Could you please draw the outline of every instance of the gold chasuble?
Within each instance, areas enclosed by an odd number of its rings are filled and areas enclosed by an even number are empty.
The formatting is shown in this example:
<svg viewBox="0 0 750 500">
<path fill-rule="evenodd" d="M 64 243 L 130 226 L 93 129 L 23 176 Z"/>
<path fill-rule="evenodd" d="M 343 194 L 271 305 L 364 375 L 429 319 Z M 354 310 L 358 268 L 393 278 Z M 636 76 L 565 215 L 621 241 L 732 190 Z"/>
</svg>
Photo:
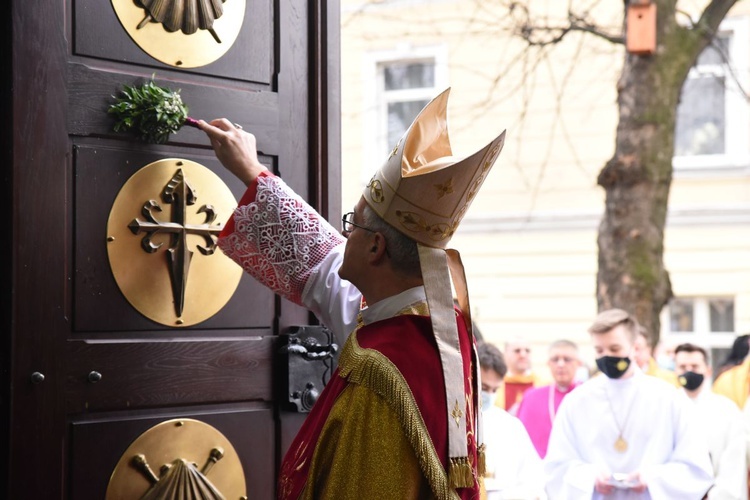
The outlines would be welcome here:
<svg viewBox="0 0 750 500">
<path fill-rule="evenodd" d="M 426 303 L 420 303 L 396 316 L 358 328 L 348 339 L 341 354 L 337 371 L 314 406 L 283 461 L 279 481 L 279 499 L 313 499 L 328 498 L 361 500 L 367 498 L 390 499 L 479 499 L 479 473 L 464 479 L 474 487 L 454 489 L 449 482 L 447 427 L 452 424 L 443 410 L 445 403 L 444 380 Z M 473 390 L 472 371 L 475 365 L 473 340 L 466 328 L 461 314 L 456 312 L 461 352 L 464 358 L 464 409 L 468 415 L 467 444 L 473 471 L 480 462 L 473 423 L 478 402 Z"/>
<path fill-rule="evenodd" d="M 713 385 L 713 391 L 727 397 L 736 403 L 741 410 L 744 409 L 750 390 L 750 356 L 741 364 L 733 367 L 718 376 Z"/>
</svg>

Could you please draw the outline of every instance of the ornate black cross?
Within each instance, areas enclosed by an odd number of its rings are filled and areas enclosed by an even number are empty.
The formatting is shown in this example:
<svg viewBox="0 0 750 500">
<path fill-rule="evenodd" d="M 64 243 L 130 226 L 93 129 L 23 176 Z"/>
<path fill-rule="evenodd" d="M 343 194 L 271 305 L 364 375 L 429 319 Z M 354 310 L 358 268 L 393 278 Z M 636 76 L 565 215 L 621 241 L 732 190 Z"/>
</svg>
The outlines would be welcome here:
<svg viewBox="0 0 750 500">
<path fill-rule="evenodd" d="M 199 251 L 206 256 L 213 254 L 216 248 L 218 235 L 222 229 L 222 224 L 212 225 L 217 216 L 212 205 L 202 205 L 196 213 L 206 213 L 204 224 L 192 225 L 186 223 L 187 208 L 196 203 L 196 191 L 185 178 L 182 168 L 178 170 L 164 188 L 162 195 L 163 202 L 172 206 L 172 220 L 168 222 L 161 222 L 154 216 L 153 211 L 161 212 L 162 208 L 156 200 L 150 200 L 143 205 L 141 212 L 146 221 L 136 218 L 128 226 L 133 234 L 146 233 L 141 241 L 142 248 L 149 253 L 155 253 L 164 243 L 152 244 L 152 237 L 157 234 L 170 234 L 170 246 L 165 253 L 169 270 L 176 313 L 178 317 L 182 316 L 185 299 L 185 293 L 190 264 L 193 254 L 187 245 L 187 235 L 192 234 L 205 238 L 206 246 L 196 245 Z"/>
</svg>

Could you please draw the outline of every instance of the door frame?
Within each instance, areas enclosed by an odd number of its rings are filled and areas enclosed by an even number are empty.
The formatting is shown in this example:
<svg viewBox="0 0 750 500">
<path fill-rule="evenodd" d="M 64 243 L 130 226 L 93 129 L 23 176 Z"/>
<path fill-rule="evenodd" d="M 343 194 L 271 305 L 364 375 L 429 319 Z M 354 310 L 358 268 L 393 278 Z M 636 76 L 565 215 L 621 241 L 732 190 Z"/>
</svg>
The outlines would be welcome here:
<svg viewBox="0 0 750 500">
<path fill-rule="evenodd" d="M 63 277 L 70 276 L 73 260 L 70 254 L 73 216 L 70 136 L 65 132 L 69 126 L 68 102 L 58 97 L 67 93 L 70 36 L 66 15 L 72 0 L 12 0 L 3 4 L 1 53 L 12 61 L 11 71 L 0 77 L 0 114 L 6 124 L 0 133 L 0 158 L 5 160 L 2 174 L 5 214 L 12 214 L 5 228 L 11 232 L 10 258 L 2 263 L 2 344 L 0 364 L 4 382 L 0 391 L 0 449 L 6 450 L 6 467 L 0 467 L 0 491 L 8 498 L 58 499 L 67 497 L 65 461 L 68 437 L 62 376 L 65 368 L 56 353 L 62 352 L 73 322 L 70 316 L 71 286 Z M 340 74 L 339 0 L 316 2 L 274 0 L 273 5 L 275 19 L 286 19 L 284 9 L 310 9 L 307 13 L 307 42 L 310 50 L 299 56 L 309 60 L 309 78 L 307 82 L 309 151 L 292 167 L 310 172 L 300 186 L 310 202 L 325 218 L 336 222 L 341 215 Z M 302 308 L 284 307 L 276 325 L 279 331 L 288 325 L 313 322 L 309 313 Z M 38 371 L 45 375 L 44 383 L 32 383 L 31 373 Z M 276 86 L 296 84 L 284 74 Z M 29 137 L 44 137 L 43 145 Z M 299 424 L 298 417 L 289 432 Z M 288 43 L 283 36 L 277 43 Z"/>
</svg>

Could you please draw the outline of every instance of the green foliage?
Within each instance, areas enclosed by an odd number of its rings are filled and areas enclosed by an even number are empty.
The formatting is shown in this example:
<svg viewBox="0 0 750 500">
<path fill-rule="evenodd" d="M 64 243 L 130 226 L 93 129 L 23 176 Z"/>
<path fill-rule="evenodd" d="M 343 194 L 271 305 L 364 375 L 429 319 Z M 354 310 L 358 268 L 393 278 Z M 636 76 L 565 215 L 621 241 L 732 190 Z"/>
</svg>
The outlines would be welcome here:
<svg viewBox="0 0 750 500">
<path fill-rule="evenodd" d="M 168 139 L 170 134 L 175 133 L 183 126 L 188 116 L 188 107 L 183 103 L 178 90 L 174 91 L 157 85 L 152 79 L 140 87 L 124 86 L 122 97 L 118 98 L 115 104 L 111 104 L 107 112 L 115 116 L 116 122 L 113 128 L 117 132 L 131 132 L 146 142 L 160 144 L 165 143 Z"/>
</svg>

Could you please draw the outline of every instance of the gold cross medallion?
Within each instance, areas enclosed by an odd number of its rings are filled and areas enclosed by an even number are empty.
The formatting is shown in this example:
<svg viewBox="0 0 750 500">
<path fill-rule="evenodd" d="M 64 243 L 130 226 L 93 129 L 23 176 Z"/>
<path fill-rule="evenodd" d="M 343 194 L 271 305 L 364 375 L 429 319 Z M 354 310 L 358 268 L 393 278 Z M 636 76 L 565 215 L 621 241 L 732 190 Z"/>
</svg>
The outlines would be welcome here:
<svg viewBox="0 0 750 500">
<path fill-rule="evenodd" d="M 627 442 L 621 437 L 623 436 L 618 436 L 618 439 L 615 441 L 614 446 L 615 450 L 620 453 L 624 453 L 627 450 L 628 446 Z"/>
</svg>

